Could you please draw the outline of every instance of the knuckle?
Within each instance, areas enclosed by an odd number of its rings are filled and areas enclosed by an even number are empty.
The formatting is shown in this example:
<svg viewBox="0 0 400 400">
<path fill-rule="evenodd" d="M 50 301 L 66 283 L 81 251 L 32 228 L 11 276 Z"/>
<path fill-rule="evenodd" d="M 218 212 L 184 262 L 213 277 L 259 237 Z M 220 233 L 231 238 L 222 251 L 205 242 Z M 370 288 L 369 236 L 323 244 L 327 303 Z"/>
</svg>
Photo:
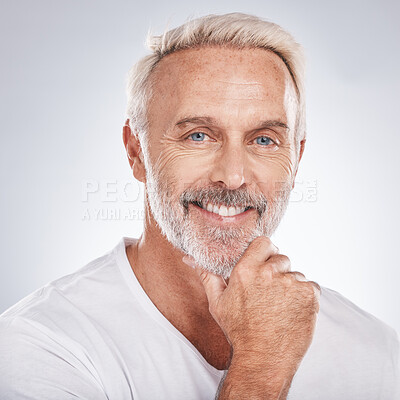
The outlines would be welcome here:
<svg viewBox="0 0 400 400">
<path fill-rule="evenodd" d="M 270 238 L 266 236 L 259 236 L 257 237 L 252 241 L 256 243 L 261 243 L 268 244 L 272 243 Z"/>
<path fill-rule="evenodd" d="M 252 243 L 254 247 L 258 248 L 258 249 L 262 248 L 277 247 L 275 246 L 274 246 L 270 238 L 266 236 L 259 236 L 255 238 Z"/>
<path fill-rule="evenodd" d="M 289 271 L 289 272 L 284 273 L 281 275 L 281 279 L 282 279 L 284 285 L 288 287 L 292 285 L 293 284 L 295 280 L 293 276 L 293 273 Z"/>
<path fill-rule="evenodd" d="M 310 281 L 310 283 L 312 283 L 315 288 L 316 289 L 317 289 L 319 293 L 321 293 L 321 289 L 320 285 L 316 282 L 314 281 Z"/>
<path fill-rule="evenodd" d="M 290 260 L 288 256 L 282 254 L 278 254 L 272 257 L 279 259 L 282 263 L 289 264 L 290 264 Z"/>
<path fill-rule="evenodd" d="M 251 266 L 245 263 L 240 263 L 236 265 L 236 266 L 233 270 L 231 276 L 233 275 L 237 277 L 235 278 L 238 279 L 241 281 L 246 281 L 249 279 L 251 271 Z"/>
<path fill-rule="evenodd" d="M 319 285 L 316 282 L 312 281 L 308 281 L 303 283 L 307 289 L 308 295 L 308 299 L 315 304 L 319 302 L 321 290 Z"/>
<path fill-rule="evenodd" d="M 290 270 L 291 263 L 289 258 L 284 255 L 278 254 L 272 256 L 268 259 L 267 263 L 273 266 L 276 272 L 280 272 L 284 273 L 285 272 L 289 272 Z"/>
<path fill-rule="evenodd" d="M 295 273 L 294 271 L 294 276 L 296 280 L 303 282 L 306 282 L 307 280 L 304 274 L 300 272 L 296 271 Z"/>
<path fill-rule="evenodd" d="M 289 271 L 284 273 L 284 278 L 285 276 L 286 280 L 295 281 L 297 277 L 297 272 L 295 271 Z"/>
<path fill-rule="evenodd" d="M 269 260 L 263 265 L 262 269 L 266 271 L 275 272 L 275 273 L 280 272 L 280 263 L 276 260 Z"/>
<path fill-rule="evenodd" d="M 263 278 L 268 280 L 272 279 L 274 272 L 276 272 L 273 264 L 265 264 L 260 267 L 260 272 Z"/>
<path fill-rule="evenodd" d="M 310 281 L 311 284 L 313 289 L 314 295 L 317 299 L 319 302 L 321 294 L 321 289 L 320 285 L 316 282 L 314 281 Z"/>
</svg>

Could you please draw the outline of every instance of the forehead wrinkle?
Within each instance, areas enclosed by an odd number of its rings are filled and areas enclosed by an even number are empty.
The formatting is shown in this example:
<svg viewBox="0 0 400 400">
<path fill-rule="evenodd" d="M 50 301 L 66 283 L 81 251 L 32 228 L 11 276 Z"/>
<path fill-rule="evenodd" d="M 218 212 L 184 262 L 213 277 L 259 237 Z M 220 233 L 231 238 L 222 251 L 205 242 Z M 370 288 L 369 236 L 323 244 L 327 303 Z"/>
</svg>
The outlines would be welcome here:
<svg viewBox="0 0 400 400">
<path fill-rule="evenodd" d="M 282 60 L 274 54 L 268 54 L 268 60 L 264 68 L 263 63 L 256 59 L 253 60 L 251 56 L 247 59 L 247 51 L 241 52 L 242 56 L 238 58 L 236 50 L 227 54 L 222 50 L 221 54 L 208 51 L 211 49 L 201 49 L 200 52 L 204 50 L 203 57 L 193 57 L 193 53 L 190 49 L 182 52 L 169 55 L 160 62 L 150 78 L 157 87 L 150 99 L 149 111 L 155 97 L 165 104 L 171 104 L 176 113 L 180 107 L 181 102 L 189 104 L 193 101 L 193 107 L 200 112 L 199 107 L 206 113 L 215 105 L 221 111 L 225 105 L 225 110 L 240 118 L 248 109 L 248 105 L 254 105 L 254 113 L 263 108 L 266 101 L 266 112 L 271 112 L 270 117 L 280 117 L 286 120 L 289 109 L 285 105 L 291 91 L 287 86 L 292 84 L 286 65 L 282 65 Z M 227 60 L 226 54 L 232 60 L 227 66 L 227 70 L 217 62 Z M 263 82 L 258 81 L 258 76 L 263 77 Z M 277 107 L 281 108 L 286 115 L 283 115 Z M 152 109 L 154 113 L 158 109 Z M 260 50 L 264 54 L 265 50 Z M 268 106 L 272 104 L 272 109 Z"/>
<path fill-rule="evenodd" d="M 211 58 L 207 58 L 207 53 L 212 49 L 204 47 L 197 49 L 188 49 L 175 53 L 170 54 L 161 60 L 151 74 L 150 79 L 155 83 L 160 83 L 165 82 L 165 76 L 174 76 L 177 82 L 184 83 L 188 81 L 185 78 L 186 73 L 191 74 L 196 70 L 200 70 L 200 75 L 207 71 L 208 78 L 212 77 L 214 82 L 233 84 L 248 86 L 255 85 L 262 86 L 264 84 L 256 81 L 244 82 L 231 82 L 231 75 L 226 81 L 222 75 L 226 75 L 233 74 L 234 78 L 239 67 L 245 65 L 248 69 L 248 74 L 252 74 L 256 68 L 260 73 L 260 76 L 264 75 L 267 76 L 271 74 L 270 68 L 280 77 L 279 81 L 284 81 L 286 76 L 291 76 L 282 60 L 273 52 L 262 49 L 248 49 L 246 50 L 218 48 L 218 52 L 212 54 Z M 244 53 L 251 51 L 261 52 L 269 59 L 264 67 L 250 57 L 244 57 Z M 218 67 L 218 61 L 232 59 L 234 60 L 228 65 L 229 69 L 229 74 L 225 68 Z M 204 57 L 193 56 L 193 50 L 204 52 Z M 202 82 L 203 79 L 198 79 L 196 76 L 191 78 L 191 86 L 197 81 Z M 177 84 L 174 88 L 175 91 L 181 85 Z M 224 55 L 225 50 L 230 52 Z"/>
<path fill-rule="evenodd" d="M 252 100 L 256 99 L 262 101 L 269 97 L 268 91 L 266 89 L 265 85 L 259 82 L 236 82 L 224 80 L 216 80 L 213 85 L 204 90 L 200 88 L 193 90 L 192 94 L 202 94 L 211 92 L 219 98 L 233 101 L 238 100 Z"/>
<path fill-rule="evenodd" d="M 236 82 L 221 80 L 217 80 L 217 82 L 220 82 L 226 84 L 246 85 L 255 85 L 262 86 L 262 84 L 261 83 L 256 81 L 252 82 Z"/>
</svg>

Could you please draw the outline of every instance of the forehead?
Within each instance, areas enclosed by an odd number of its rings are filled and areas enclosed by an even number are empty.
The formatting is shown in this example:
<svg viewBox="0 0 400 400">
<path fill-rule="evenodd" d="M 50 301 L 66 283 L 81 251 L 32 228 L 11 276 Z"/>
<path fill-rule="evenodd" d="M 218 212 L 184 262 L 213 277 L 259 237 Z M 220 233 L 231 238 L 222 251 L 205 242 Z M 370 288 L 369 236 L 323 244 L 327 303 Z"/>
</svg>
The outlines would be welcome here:
<svg viewBox="0 0 400 400">
<path fill-rule="evenodd" d="M 273 52 L 263 49 L 238 49 L 215 46 L 213 47 L 202 47 L 178 51 L 164 57 L 156 67 L 150 77 L 150 82 L 153 88 L 148 110 L 150 126 L 154 117 L 159 118 L 165 112 L 180 114 L 199 112 L 210 114 L 226 113 L 231 112 L 237 115 L 246 112 L 256 113 L 262 110 L 267 111 L 277 117 L 285 117 L 287 98 L 295 96 L 295 91 L 293 81 L 287 68 L 282 59 Z M 250 115 L 243 115 L 247 120 Z"/>
</svg>

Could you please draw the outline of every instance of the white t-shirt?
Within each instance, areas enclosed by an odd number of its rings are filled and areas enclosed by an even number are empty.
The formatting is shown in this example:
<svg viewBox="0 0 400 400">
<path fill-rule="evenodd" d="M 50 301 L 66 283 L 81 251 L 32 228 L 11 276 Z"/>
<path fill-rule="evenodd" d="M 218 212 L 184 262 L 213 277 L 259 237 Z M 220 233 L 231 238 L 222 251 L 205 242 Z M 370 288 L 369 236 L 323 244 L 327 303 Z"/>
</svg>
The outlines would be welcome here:
<svg viewBox="0 0 400 400">
<path fill-rule="evenodd" d="M 127 259 L 125 247 L 137 239 L 123 238 L 113 250 L 72 274 L 52 282 L 23 299 L 0 316 L 0 396 L 1 400 L 20 399 L 51 400 L 77 399 L 94 400 L 181 400 L 214 399 L 220 381 L 224 373 L 210 365 L 197 350 L 156 308 L 138 282 Z M 314 338 L 293 380 L 288 400 L 399 400 L 399 341 L 395 331 L 336 292 L 322 287 L 319 313 Z"/>
</svg>

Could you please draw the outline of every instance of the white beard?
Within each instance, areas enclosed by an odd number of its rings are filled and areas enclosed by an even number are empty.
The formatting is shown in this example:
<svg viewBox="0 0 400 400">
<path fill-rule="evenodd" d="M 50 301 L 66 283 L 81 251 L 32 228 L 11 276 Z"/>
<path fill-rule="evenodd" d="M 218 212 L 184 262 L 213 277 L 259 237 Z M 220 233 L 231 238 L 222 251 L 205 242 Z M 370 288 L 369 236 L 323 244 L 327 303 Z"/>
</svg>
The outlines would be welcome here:
<svg viewBox="0 0 400 400">
<path fill-rule="evenodd" d="M 146 191 L 151 212 L 162 233 L 172 245 L 193 258 L 199 266 L 215 274 L 228 278 L 233 268 L 237 263 L 250 243 L 257 237 L 262 235 L 270 237 L 275 230 L 283 216 L 288 204 L 290 192 L 290 184 L 283 185 L 274 198 L 269 200 L 264 195 L 250 193 L 245 189 L 229 190 L 214 186 L 200 189 L 186 189 L 178 199 L 172 180 L 168 181 L 164 173 L 155 173 L 151 165 L 147 161 L 146 166 Z M 259 211 L 255 228 L 209 226 L 205 225 L 199 226 L 192 223 L 188 210 L 188 203 L 203 199 L 211 200 L 212 203 L 223 203 L 229 205 L 243 204 L 254 207 Z"/>
</svg>

